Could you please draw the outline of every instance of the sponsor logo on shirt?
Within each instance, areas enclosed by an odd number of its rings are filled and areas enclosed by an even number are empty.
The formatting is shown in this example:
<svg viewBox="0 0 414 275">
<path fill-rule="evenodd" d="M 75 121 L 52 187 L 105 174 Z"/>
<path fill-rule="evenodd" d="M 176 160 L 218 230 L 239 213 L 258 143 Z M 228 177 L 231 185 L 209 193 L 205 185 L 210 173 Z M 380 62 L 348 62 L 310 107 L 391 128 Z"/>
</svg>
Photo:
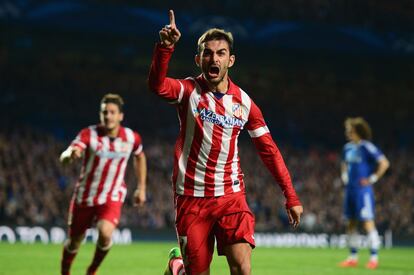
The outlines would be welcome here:
<svg viewBox="0 0 414 275">
<path fill-rule="evenodd" d="M 99 157 L 113 159 L 128 157 L 129 153 L 127 152 L 121 152 L 107 151 L 103 150 L 101 151 L 97 151 L 96 153 Z"/>
<path fill-rule="evenodd" d="M 103 146 L 103 145 L 100 141 L 97 146 L 96 153 L 99 157 L 114 159 L 128 157 L 130 153 L 130 149 L 131 147 L 129 143 L 127 142 L 119 142 L 119 146 L 115 146 L 115 148 L 119 147 L 115 150 L 117 151 L 110 151 Z"/>
<path fill-rule="evenodd" d="M 195 109 L 193 110 L 195 117 L 199 116 L 201 120 L 210 122 L 223 127 L 224 128 L 228 128 L 239 127 L 243 128 L 246 122 L 241 119 L 237 117 L 231 117 L 223 115 L 218 114 L 212 111 L 205 108 L 200 109 L 202 110 Z M 233 114 L 235 110 L 233 108 Z M 240 112 L 236 110 L 238 113 Z M 241 110 L 240 113 L 241 115 Z"/>
</svg>

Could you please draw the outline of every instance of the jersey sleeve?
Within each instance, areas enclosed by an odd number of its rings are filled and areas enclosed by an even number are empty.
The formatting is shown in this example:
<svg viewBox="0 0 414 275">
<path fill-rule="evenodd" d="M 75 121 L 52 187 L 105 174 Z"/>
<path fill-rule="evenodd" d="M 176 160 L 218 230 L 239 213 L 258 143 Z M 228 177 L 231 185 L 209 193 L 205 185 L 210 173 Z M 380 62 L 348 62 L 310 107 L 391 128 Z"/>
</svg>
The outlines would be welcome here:
<svg viewBox="0 0 414 275">
<path fill-rule="evenodd" d="M 287 209 L 292 208 L 290 207 L 301 205 L 301 203 L 292 184 L 291 178 L 282 156 L 276 144 L 273 139 L 265 122 L 262 113 L 252 100 L 251 107 L 246 128 L 263 162 L 271 173 L 281 188 L 286 200 L 285 204 Z"/>
<path fill-rule="evenodd" d="M 148 85 L 150 90 L 159 96 L 163 98 L 168 102 L 172 104 L 178 104 L 186 100 L 193 89 L 195 84 L 189 80 L 180 80 L 172 78 L 167 77 L 168 67 L 169 61 L 175 48 L 166 48 L 157 43 L 154 49 L 153 56 L 148 79 Z"/>
<path fill-rule="evenodd" d="M 377 162 L 384 158 L 386 158 L 385 157 L 381 150 L 376 146 L 372 143 L 367 141 L 363 143 L 363 147 L 368 155 L 369 157 Z"/>
<path fill-rule="evenodd" d="M 137 156 L 143 152 L 143 148 L 142 139 L 140 135 L 136 132 L 134 132 L 134 139 L 133 154 Z"/>
<path fill-rule="evenodd" d="M 90 129 L 88 128 L 84 128 L 77 134 L 76 138 L 72 141 L 70 145 L 71 147 L 75 147 L 81 149 L 82 151 L 86 149 L 89 145 L 90 141 Z"/>
</svg>

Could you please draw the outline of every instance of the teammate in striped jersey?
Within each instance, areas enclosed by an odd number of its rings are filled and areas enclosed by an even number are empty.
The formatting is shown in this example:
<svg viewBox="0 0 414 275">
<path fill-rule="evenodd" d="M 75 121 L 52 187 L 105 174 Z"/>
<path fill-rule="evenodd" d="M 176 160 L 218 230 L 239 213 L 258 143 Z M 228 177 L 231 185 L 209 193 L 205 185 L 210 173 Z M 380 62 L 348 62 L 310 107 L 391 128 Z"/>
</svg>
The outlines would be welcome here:
<svg viewBox="0 0 414 275">
<path fill-rule="evenodd" d="M 348 238 L 348 243 L 350 247 L 350 256 L 344 261 L 339 264 L 343 267 L 355 267 L 358 263 L 357 252 L 359 242 L 357 228 L 358 222 L 361 222 L 367 234 L 371 256 L 366 266 L 369 270 L 378 268 L 378 251 L 380 244 L 379 236 L 374 222 L 375 214 L 375 207 L 373 185 L 380 179 L 389 167 L 389 162 L 385 156 L 374 144 L 369 141 L 372 135 L 370 126 L 364 119 L 360 117 L 346 119 L 344 124 L 345 128 L 345 134 L 349 142 L 344 146 L 343 153 L 342 172 L 341 176 L 343 181 L 346 186 L 344 209 L 345 215 L 348 220 L 348 226 L 347 230 Z"/>
<path fill-rule="evenodd" d="M 100 108 L 100 124 L 87 127 L 81 131 L 66 150 L 61 154 L 60 159 L 62 163 L 69 163 L 73 161 L 82 159 L 82 165 L 79 179 L 78 179 L 70 206 L 68 221 L 69 229 L 69 237 L 64 246 L 61 264 L 61 275 L 70 274 L 70 268 L 88 228 L 95 222 L 99 235 L 93 260 L 87 270 L 87 274 L 94 274 L 108 252 L 112 245 L 112 234 L 119 222 L 122 207 L 126 194 L 126 185 L 124 181 L 124 177 L 129 155 L 134 154 L 134 164 L 137 177 L 137 187 L 134 193 L 134 205 L 141 206 L 146 202 L 146 160 L 140 135 L 128 128 L 120 126 L 123 119 L 123 100 L 118 94 L 107 94 L 102 98 Z"/>
<path fill-rule="evenodd" d="M 176 248 L 170 252 L 171 258 L 165 274 L 183 274 L 183 261 L 186 274 L 208 274 L 216 238 L 219 255 L 226 255 L 232 274 L 250 274 L 251 252 L 255 245 L 254 238 L 254 217 L 247 204 L 245 196 L 245 184 L 239 162 L 237 140 L 242 129 L 247 129 L 263 161 L 281 187 L 286 198 L 286 207 L 290 223 L 296 228 L 299 224 L 303 209 L 292 185 L 291 178 L 278 148 L 272 138 L 260 110 L 247 94 L 228 77 L 228 69 L 234 65 L 233 42 L 232 34 L 219 29 L 211 29 L 204 33 L 198 41 L 198 52 L 194 60 L 201 71 L 201 75 L 184 79 L 175 79 L 166 77 L 170 58 L 181 35 L 175 23 L 174 12 L 170 11 L 170 24 L 159 30 L 160 42 L 155 47 L 148 82 L 151 90 L 176 107 L 180 123 L 180 131 L 176 144 L 172 180 L 175 193 L 176 228 L 183 260 Z"/>
</svg>

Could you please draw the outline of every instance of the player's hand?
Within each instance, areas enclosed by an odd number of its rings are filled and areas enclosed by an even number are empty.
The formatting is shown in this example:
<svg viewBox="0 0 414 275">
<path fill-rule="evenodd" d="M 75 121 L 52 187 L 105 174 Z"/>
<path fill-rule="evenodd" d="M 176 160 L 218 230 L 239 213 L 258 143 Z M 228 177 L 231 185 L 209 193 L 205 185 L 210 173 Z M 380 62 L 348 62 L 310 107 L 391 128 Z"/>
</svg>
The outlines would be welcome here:
<svg viewBox="0 0 414 275">
<path fill-rule="evenodd" d="M 299 205 L 300 206 L 294 206 L 289 209 L 286 210 L 287 212 L 288 217 L 289 221 L 289 225 L 290 223 L 295 230 L 299 225 L 300 223 L 300 219 L 303 212 L 303 207 Z"/>
<path fill-rule="evenodd" d="M 363 186 L 367 186 L 372 184 L 370 183 L 368 178 L 363 178 L 360 180 L 360 184 Z"/>
<path fill-rule="evenodd" d="M 378 177 L 375 173 L 371 175 L 367 178 L 363 178 L 360 180 L 360 184 L 363 186 L 365 186 L 372 185 L 378 181 Z"/>
<path fill-rule="evenodd" d="M 72 147 L 70 146 L 61 154 L 59 159 L 62 164 L 65 165 L 69 164 L 73 162 L 73 160 L 80 159 L 82 156 L 82 150 L 76 147 Z"/>
<path fill-rule="evenodd" d="M 142 207 L 145 204 L 146 200 L 146 192 L 144 190 L 140 189 L 136 189 L 134 193 L 134 206 Z"/>
<path fill-rule="evenodd" d="M 173 10 L 169 10 L 169 21 L 170 19 L 169 25 L 164 26 L 159 32 L 160 40 L 162 46 L 166 47 L 171 48 L 177 43 L 181 36 L 181 34 L 176 25 L 175 20 L 174 12 Z"/>
<path fill-rule="evenodd" d="M 82 153 L 81 149 L 78 148 L 78 147 L 74 147 L 76 148 L 73 148 L 71 156 L 72 160 L 80 159 L 82 157 Z"/>
</svg>

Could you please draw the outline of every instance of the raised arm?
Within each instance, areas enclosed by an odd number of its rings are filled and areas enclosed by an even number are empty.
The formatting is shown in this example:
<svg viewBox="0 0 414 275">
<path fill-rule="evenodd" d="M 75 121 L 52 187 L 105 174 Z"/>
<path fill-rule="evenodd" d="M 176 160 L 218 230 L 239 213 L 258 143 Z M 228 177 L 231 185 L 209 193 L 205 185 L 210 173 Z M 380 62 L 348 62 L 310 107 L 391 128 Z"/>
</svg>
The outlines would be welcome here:
<svg viewBox="0 0 414 275">
<path fill-rule="evenodd" d="M 300 224 L 300 217 L 303 211 L 303 208 L 292 184 L 291 178 L 282 156 L 277 146 L 273 140 L 259 108 L 252 102 L 252 104 L 248 122 L 246 126 L 260 157 L 265 165 L 271 173 L 281 188 L 286 200 L 285 204 L 290 223 L 295 228 Z"/>
<path fill-rule="evenodd" d="M 175 45 L 181 37 L 181 34 L 176 25 L 174 13 L 171 9 L 169 12 L 170 24 L 163 27 L 159 32 L 160 42 L 155 45 L 153 56 L 148 79 L 148 85 L 150 90 L 159 96 L 171 103 L 180 103 L 184 94 L 185 86 L 183 83 L 175 79 L 167 78 L 168 64 L 174 50 Z"/>
</svg>

